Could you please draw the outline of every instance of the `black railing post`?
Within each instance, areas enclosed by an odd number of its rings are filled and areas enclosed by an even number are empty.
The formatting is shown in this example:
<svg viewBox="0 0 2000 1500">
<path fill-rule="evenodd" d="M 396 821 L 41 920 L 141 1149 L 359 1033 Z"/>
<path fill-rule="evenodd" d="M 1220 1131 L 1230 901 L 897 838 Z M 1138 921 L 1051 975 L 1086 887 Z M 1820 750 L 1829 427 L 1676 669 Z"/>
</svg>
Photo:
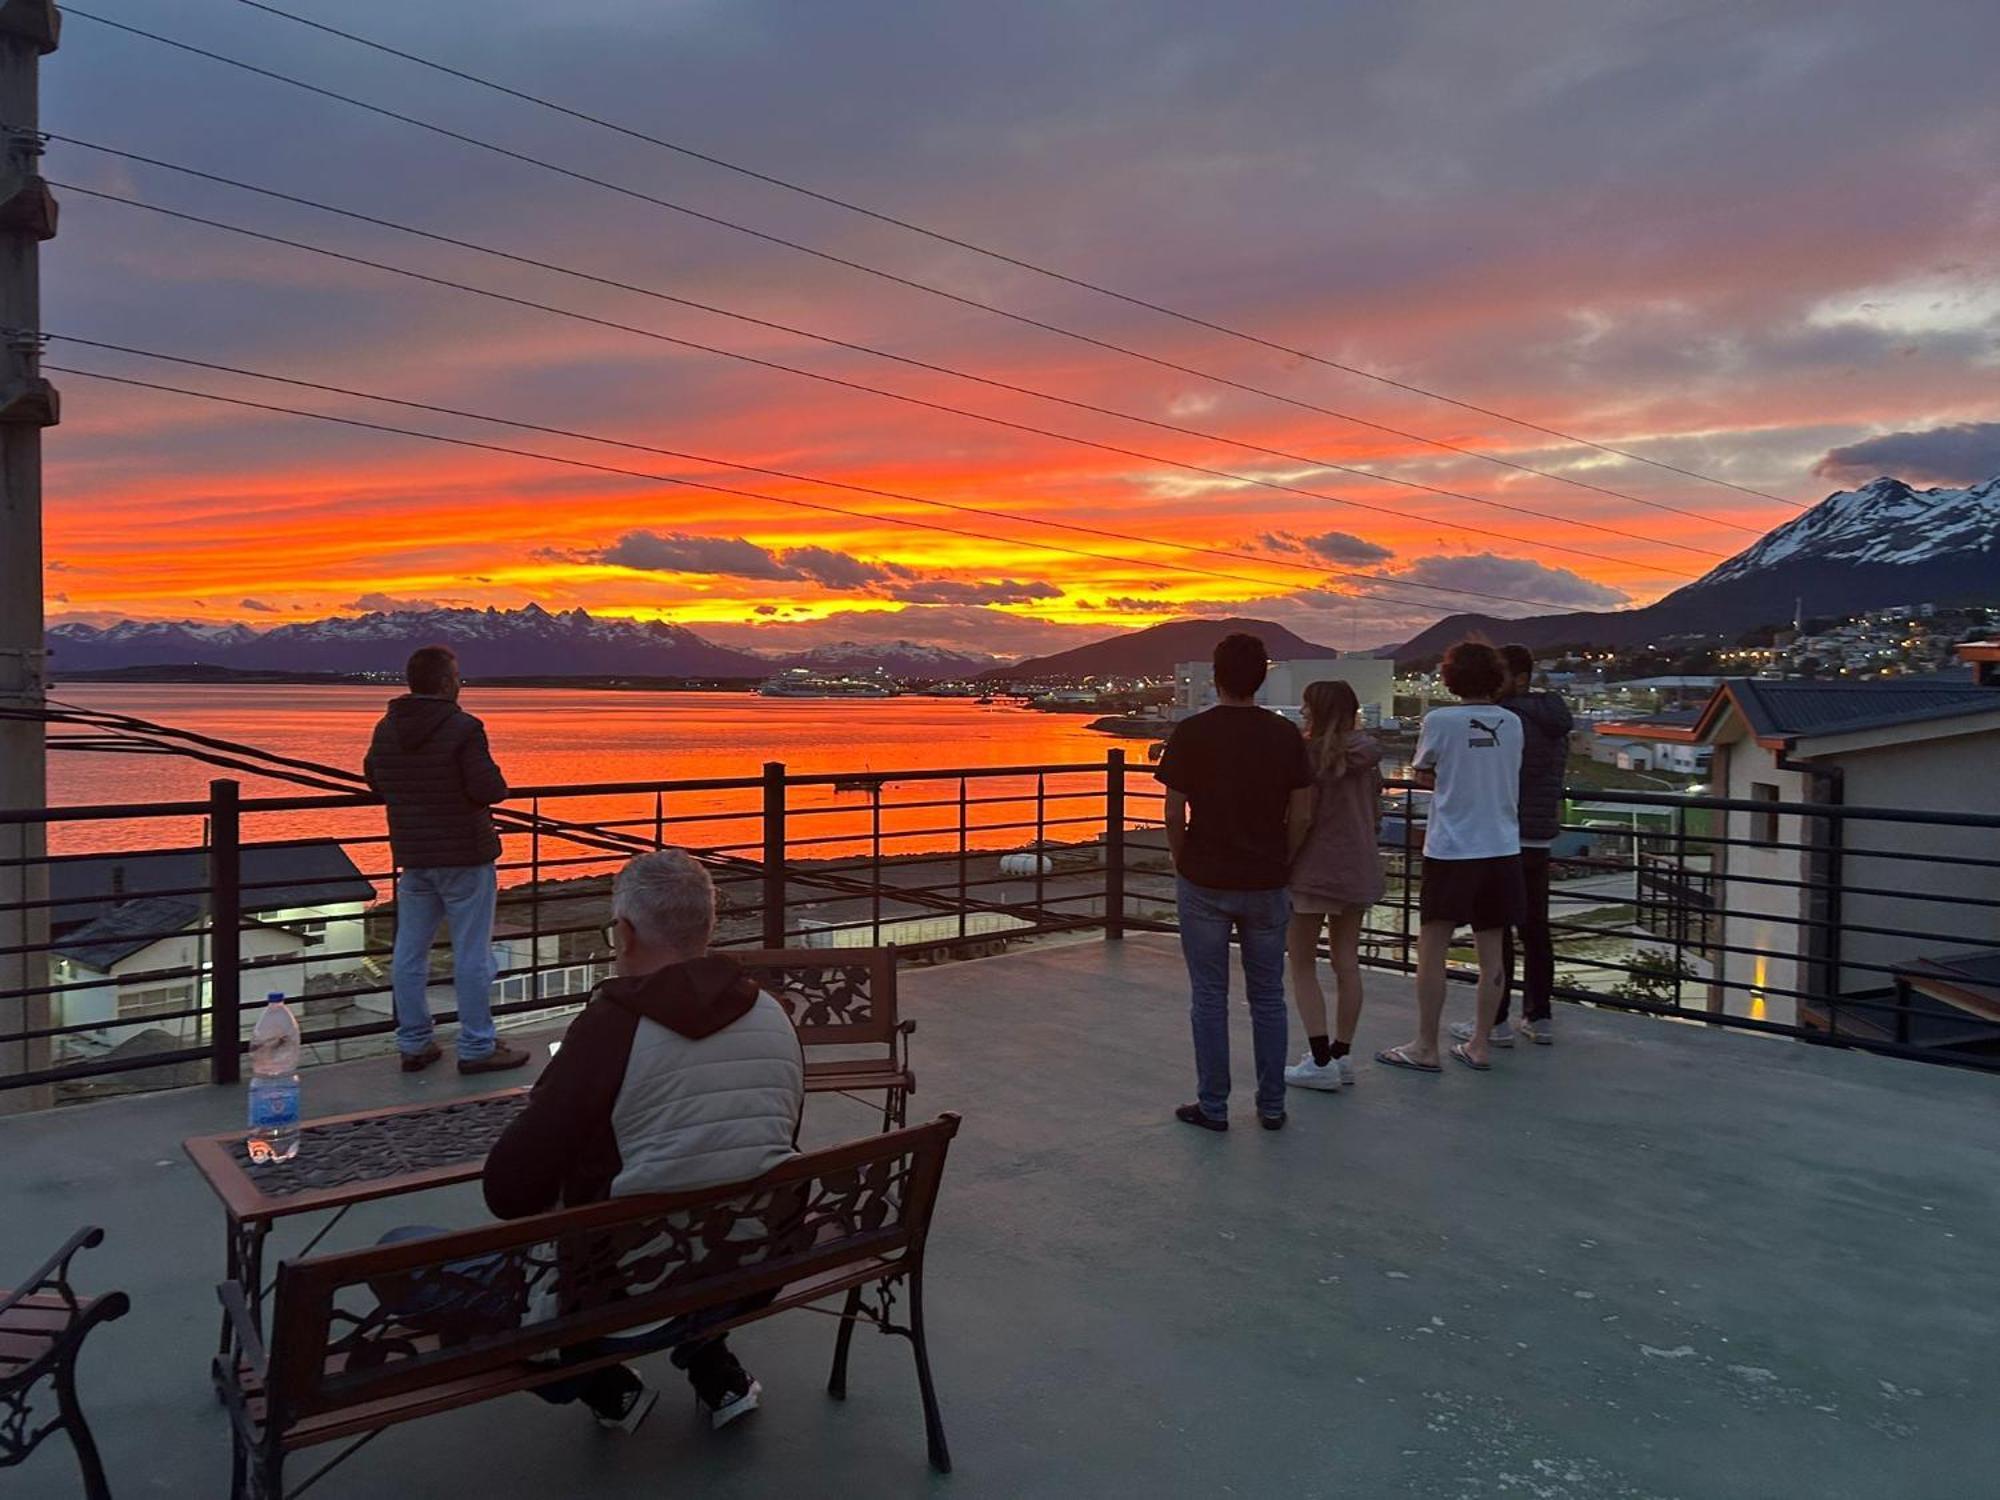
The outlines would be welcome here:
<svg viewBox="0 0 2000 1500">
<path fill-rule="evenodd" d="M 529 970 L 526 999 L 532 1003 L 542 997 L 540 947 L 541 843 L 542 824 L 539 795 L 531 801 L 530 887 L 529 892 L 530 916 L 530 941 Z M 461 961 L 454 950 L 454 963 Z"/>
<path fill-rule="evenodd" d="M 969 934 L 966 903 L 968 886 L 968 786 L 966 777 L 962 774 L 959 778 L 958 811 L 958 836 L 957 879 L 958 937 L 962 940 Z"/>
<path fill-rule="evenodd" d="M 216 1084 L 234 1084 L 241 1079 L 241 859 L 240 784 L 232 779 L 217 779 L 210 782 L 209 908 L 210 964 L 210 1035 L 211 1081 Z"/>
<path fill-rule="evenodd" d="M 882 947 L 881 933 L 883 897 L 882 842 L 882 782 L 876 781 L 871 784 L 871 869 L 872 903 L 871 910 L 872 946 Z"/>
<path fill-rule="evenodd" d="M 1046 772 L 1038 772 L 1036 791 L 1036 829 L 1034 846 L 1035 924 L 1038 929 L 1045 923 L 1045 862 L 1047 858 L 1044 849 L 1046 830 Z"/>
<path fill-rule="evenodd" d="M 762 944 L 767 948 L 784 947 L 786 939 L 786 771 L 783 762 L 771 761 L 764 764 L 763 820 Z"/>
<path fill-rule="evenodd" d="M 1122 749 L 1111 749 L 1107 759 L 1105 855 L 1105 934 L 1107 941 L 1123 940 L 1125 923 L 1125 795 L 1126 755 Z"/>
</svg>

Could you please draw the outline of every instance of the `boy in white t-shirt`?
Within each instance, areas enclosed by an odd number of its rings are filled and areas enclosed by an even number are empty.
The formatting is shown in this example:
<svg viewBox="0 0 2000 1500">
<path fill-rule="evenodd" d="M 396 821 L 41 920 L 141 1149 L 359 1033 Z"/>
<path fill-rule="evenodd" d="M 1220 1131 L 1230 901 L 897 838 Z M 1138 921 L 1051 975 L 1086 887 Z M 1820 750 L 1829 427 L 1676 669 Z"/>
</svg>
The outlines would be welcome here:
<svg viewBox="0 0 2000 1500">
<path fill-rule="evenodd" d="M 1503 949 L 1506 930 L 1520 922 L 1524 908 L 1518 817 L 1519 780 L 1523 738 L 1520 721 L 1495 701 L 1507 678 L 1498 652 L 1482 643 L 1464 642 L 1448 651 L 1441 671 L 1446 688 L 1462 701 L 1425 715 L 1414 765 L 1418 780 L 1434 789 L 1424 846 L 1417 974 L 1420 1031 L 1414 1041 L 1377 1053 L 1378 1063 L 1430 1073 L 1440 1072 L 1439 1033 L 1445 998 L 1446 966 L 1452 936 L 1461 925 L 1473 928 L 1479 963 L 1476 1018 L 1471 1036 L 1451 1049 L 1453 1058 L 1477 1071 L 1490 1069 L 1490 1033 L 1507 983 Z"/>
</svg>

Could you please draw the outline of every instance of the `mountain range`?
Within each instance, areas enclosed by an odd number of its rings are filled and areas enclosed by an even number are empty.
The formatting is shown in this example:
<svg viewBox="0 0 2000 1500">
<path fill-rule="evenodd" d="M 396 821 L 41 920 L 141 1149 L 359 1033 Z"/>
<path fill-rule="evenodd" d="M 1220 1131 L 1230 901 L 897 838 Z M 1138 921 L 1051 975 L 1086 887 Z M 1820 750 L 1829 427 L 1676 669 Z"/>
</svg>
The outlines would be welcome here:
<svg viewBox="0 0 2000 1500">
<path fill-rule="evenodd" d="M 1561 645 L 1644 646 L 1675 636 L 1736 636 L 1757 626 L 1787 623 L 1795 616 L 1841 616 L 1903 604 L 2000 602 L 2000 476 L 1966 488 L 1917 489 L 1886 475 L 1854 490 L 1836 492 L 1696 580 L 1649 606 L 1618 612 L 1576 612 L 1507 619 L 1481 614 L 1456 614 L 1440 621 L 1393 651 L 1399 662 L 1432 658 L 1468 635 L 1517 641 L 1537 649 Z"/>
<path fill-rule="evenodd" d="M 53 670 L 61 674 L 135 667 L 191 665 L 296 672 L 399 672 L 413 649 L 440 642 L 460 651 L 472 676 L 590 676 L 613 675 L 756 679 L 795 665 L 822 671 L 883 671 L 902 679 L 970 677 L 992 666 L 995 660 L 912 641 L 838 643 L 780 656 L 763 656 L 719 645 L 680 625 L 594 617 L 579 608 L 554 614 L 532 603 L 516 610 L 453 608 L 380 612 L 280 625 L 262 632 L 240 624 L 217 625 L 191 621 L 123 621 L 104 627 L 66 622 L 46 632 Z"/>
<path fill-rule="evenodd" d="M 983 675 L 990 680 L 1072 679 L 1090 676 L 1169 677 L 1177 663 L 1207 659 L 1223 636 L 1240 631 L 1261 637 L 1272 660 L 1328 659 L 1341 655 L 1336 649 L 1308 642 L 1280 624 L 1243 618 L 1198 618 L 1167 622 L 1066 651 L 990 669 Z"/>
<path fill-rule="evenodd" d="M 370 613 L 258 628 L 187 621 L 123 621 L 104 627 L 72 622 L 53 626 L 45 637 L 57 675 L 125 668 L 194 666 L 289 672 L 397 672 L 416 647 L 441 641 L 460 650 L 473 677 L 630 676 L 756 679 L 794 665 L 827 672 L 881 671 L 906 680 L 1168 676 L 1177 662 L 1206 658 L 1223 634 L 1246 629 L 1263 637 L 1274 659 L 1330 658 L 1340 654 L 1268 621 L 1203 617 L 1172 621 L 1015 664 L 908 640 L 836 643 L 787 654 L 749 652 L 711 642 L 688 628 L 663 622 L 593 617 L 580 608 L 552 613 L 532 603 L 518 609 L 435 608 Z M 1533 646 L 1640 647 L 1681 636 L 1731 637 L 1802 614 L 1839 616 L 1906 603 L 1990 603 L 2000 599 L 2000 476 L 1970 487 L 1917 489 L 1885 476 L 1857 489 L 1837 492 L 1683 588 L 1646 607 L 1614 612 L 1572 612 L 1509 619 L 1475 613 L 1449 616 L 1399 646 L 1374 652 L 1406 662 L 1434 657 L 1468 634 Z"/>
</svg>

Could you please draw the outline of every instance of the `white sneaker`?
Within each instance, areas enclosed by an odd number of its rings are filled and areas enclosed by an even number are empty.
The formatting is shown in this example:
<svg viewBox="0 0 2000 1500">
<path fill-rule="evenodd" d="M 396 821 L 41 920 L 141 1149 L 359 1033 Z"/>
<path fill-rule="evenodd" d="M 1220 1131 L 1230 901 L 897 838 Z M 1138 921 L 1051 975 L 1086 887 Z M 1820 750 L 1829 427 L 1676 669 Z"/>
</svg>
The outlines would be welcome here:
<svg viewBox="0 0 2000 1500">
<path fill-rule="evenodd" d="M 1341 1082 L 1344 1086 L 1351 1087 L 1355 1084 L 1355 1075 L 1350 1060 L 1346 1055 L 1334 1060 L 1333 1066 L 1337 1068 Z"/>
<path fill-rule="evenodd" d="M 707 1408 L 713 1430 L 718 1430 L 758 1409 L 761 1402 L 761 1383 L 752 1378 L 747 1388 L 739 1394 L 725 1397 L 720 1404 Z"/>
<path fill-rule="evenodd" d="M 1322 1067 L 1314 1061 L 1309 1050 L 1299 1062 L 1284 1069 L 1287 1085 L 1324 1091 L 1338 1091 L 1344 1082 L 1339 1064 L 1340 1060 L 1335 1060 Z"/>
<path fill-rule="evenodd" d="M 616 1413 L 596 1412 L 595 1417 L 598 1425 L 604 1429 L 631 1433 L 636 1431 L 650 1413 L 659 1398 L 658 1391 L 642 1382 L 629 1392 L 622 1410 Z"/>
<path fill-rule="evenodd" d="M 1493 1028 L 1489 1036 L 1490 1046 L 1510 1049 L 1516 1042 L 1516 1032 L 1510 1024 L 1503 1023 Z M 1449 1028 L 1452 1036 L 1461 1041 L 1469 1041 L 1473 1038 L 1476 1028 L 1473 1022 L 1455 1022 Z"/>
<path fill-rule="evenodd" d="M 1552 1045 L 1555 1040 L 1552 1019 L 1538 1020 L 1523 1020 L 1517 1028 L 1517 1033 L 1531 1042 L 1541 1045 Z"/>
</svg>

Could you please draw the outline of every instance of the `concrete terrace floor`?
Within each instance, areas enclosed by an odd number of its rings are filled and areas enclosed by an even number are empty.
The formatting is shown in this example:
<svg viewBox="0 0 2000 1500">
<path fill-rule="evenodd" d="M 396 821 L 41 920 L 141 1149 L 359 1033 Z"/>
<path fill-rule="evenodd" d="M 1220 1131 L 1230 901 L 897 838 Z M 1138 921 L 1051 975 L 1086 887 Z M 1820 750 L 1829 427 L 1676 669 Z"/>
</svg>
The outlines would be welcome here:
<svg viewBox="0 0 2000 1500">
<path fill-rule="evenodd" d="M 1952 1497 L 1994 1493 L 2000 1315 L 1991 1280 L 1999 1233 L 2000 1079 L 1611 1014 L 1564 1010 L 1559 1046 L 1503 1053 L 1494 1074 L 1420 1077 L 1363 1064 L 1353 1091 L 1293 1098 L 1292 1128 L 1274 1136 L 1251 1127 L 1241 1081 L 1237 1130 L 1211 1137 L 1170 1120 L 1191 1089 L 1181 969 L 1170 939 L 1059 946 L 905 975 L 920 1085 L 912 1115 L 962 1111 L 930 1256 L 932 1339 L 956 1474 L 930 1474 L 907 1347 L 862 1331 L 844 1406 L 822 1394 L 833 1324 L 797 1313 L 740 1334 L 737 1348 L 766 1386 L 765 1411 L 720 1435 L 699 1426 L 663 1357 L 650 1363 L 668 1398 L 636 1437 L 601 1435 L 580 1414 L 520 1397 L 395 1429 L 315 1488 L 318 1496 L 1144 1496 L 1520 1496 L 1551 1500 Z M 0 1122 L 0 1279 L 24 1272 L 78 1223 L 104 1224 L 109 1241 L 79 1263 L 85 1286 L 127 1288 L 135 1311 L 97 1334 L 83 1361 L 84 1393 L 119 1496 L 224 1494 L 226 1425 L 206 1383 L 221 1255 L 219 1210 L 178 1149 L 182 1136 L 235 1123 L 241 1094 L 200 1088 Z M 451 1073 L 407 1079 L 376 1061 L 308 1073 L 312 1114 L 471 1089 Z M 357 1211 L 336 1235 L 350 1246 L 397 1222 L 475 1223 L 477 1198 L 460 1191 Z M 60 1445 L 0 1479 L 8 1498 L 77 1493 L 69 1453 Z M 1409 1014 L 1406 981 L 1374 976 L 1363 1050 L 1402 1038 Z M 823 1097 L 808 1107 L 809 1134 L 823 1142 L 870 1127 L 863 1106 Z M 1248 1074 L 1247 1028 L 1238 1028 L 1237 1077 Z"/>
</svg>

